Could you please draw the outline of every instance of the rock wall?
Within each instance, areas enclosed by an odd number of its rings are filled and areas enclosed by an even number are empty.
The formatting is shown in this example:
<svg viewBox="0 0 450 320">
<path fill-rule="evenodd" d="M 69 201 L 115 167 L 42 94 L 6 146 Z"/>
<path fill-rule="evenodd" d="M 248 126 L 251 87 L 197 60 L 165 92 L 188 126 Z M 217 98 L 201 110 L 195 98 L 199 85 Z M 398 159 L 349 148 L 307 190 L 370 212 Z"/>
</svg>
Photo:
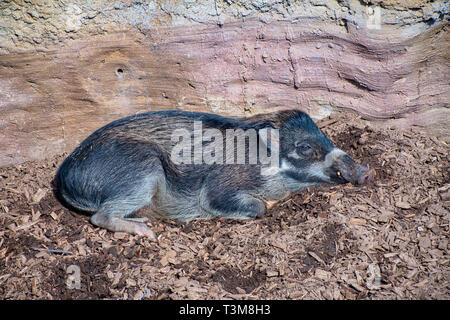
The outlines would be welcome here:
<svg viewBox="0 0 450 320">
<path fill-rule="evenodd" d="M 436 134 L 450 134 L 450 88 L 448 15 L 449 3 L 445 1 L 363 1 L 341 0 L 279 1 L 269 0 L 247 1 L 191 1 L 91 1 L 61 0 L 57 1 L 7 1 L 0 4 L 0 166 L 68 151 L 98 127 L 120 117 L 143 111 L 174 108 L 238 115 L 259 113 L 284 108 L 297 108 L 307 111 L 315 118 L 321 118 L 339 109 L 350 109 L 385 125 L 418 125 L 427 127 Z"/>
</svg>

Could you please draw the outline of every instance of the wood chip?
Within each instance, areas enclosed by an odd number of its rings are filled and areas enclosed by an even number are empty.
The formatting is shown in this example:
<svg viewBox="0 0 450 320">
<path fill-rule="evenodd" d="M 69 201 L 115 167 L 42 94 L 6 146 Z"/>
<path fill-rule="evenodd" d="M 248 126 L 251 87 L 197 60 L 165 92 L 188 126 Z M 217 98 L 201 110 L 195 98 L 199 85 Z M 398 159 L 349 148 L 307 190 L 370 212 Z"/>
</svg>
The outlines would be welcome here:
<svg viewBox="0 0 450 320">
<path fill-rule="evenodd" d="M 129 237 L 129 234 L 122 232 L 114 232 L 113 236 L 114 236 L 115 239 L 120 240 L 127 239 L 125 238 Z"/>
<path fill-rule="evenodd" d="M 268 277 L 277 277 L 279 275 L 278 271 L 274 270 L 270 270 L 266 271 L 267 278 Z"/>
<path fill-rule="evenodd" d="M 429 238 L 427 237 L 422 237 L 420 238 L 419 239 L 419 246 L 424 249 L 427 249 L 431 247 L 431 242 Z"/>
<path fill-rule="evenodd" d="M 357 225 L 361 226 L 366 225 L 367 221 L 365 219 L 359 218 L 351 218 L 349 221 L 349 223 L 353 225 Z"/>
<path fill-rule="evenodd" d="M 314 252 L 310 251 L 307 253 L 319 262 L 325 265 L 325 262 Z"/>
<path fill-rule="evenodd" d="M 408 202 L 398 201 L 395 204 L 396 207 L 403 209 L 410 209 L 411 207 L 411 206 Z"/>
<path fill-rule="evenodd" d="M 316 269 L 315 273 L 315 277 L 319 278 L 320 279 L 325 281 L 329 281 L 331 278 L 331 273 L 327 271 L 320 269 Z"/>
<path fill-rule="evenodd" d="M 39 203 L 46 195 L 48 191 L 47 189 L 43 189 L 39 188 L 32 196 L 32 202 L 35 203 Z"/>
<path fill-rule="evenodd" d="M 348 284 L 357 290 L 361 292 L 363 292 L 365 289 L 354 280 L 350 280 L 349 279 Z"/>
<path fill-rule="evenodd" d="M 167 256 L 163 256 L 160 260 L 160 262 L 163 267 L 167 266 L 169 262 L 168 263 L 168 258 Z"/>
</svg>

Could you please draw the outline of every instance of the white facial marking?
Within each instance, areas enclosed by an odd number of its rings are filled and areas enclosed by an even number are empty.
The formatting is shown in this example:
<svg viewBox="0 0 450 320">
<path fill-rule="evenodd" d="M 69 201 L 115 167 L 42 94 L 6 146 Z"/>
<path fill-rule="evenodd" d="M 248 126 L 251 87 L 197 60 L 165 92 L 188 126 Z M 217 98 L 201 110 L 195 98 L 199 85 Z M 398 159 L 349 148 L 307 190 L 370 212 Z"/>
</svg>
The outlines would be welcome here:
<svg viewBox="0 0 450 320">
<path fill-rule="evenodd" d="M 280 172 L 280 168 L 278 167 L 272 166 L 269 166 L 265 167 L 261 167 L 261 175 L 264 176 L 272 176 L 276 175 Z"/>
<path fill-rule="evenodd" d="M 262 166 L 261 169 L 261 174 L 267 176 L 271 176 L 279 174 L 281 172 L 289 170 L 296 170 L 296 169 L 290 162 L 283 159 L 281 163 L 281 167 L 275 166 Z"/>
<path fill-rule="evenodd" d="M 293 151 L 292 151 L 286 156 L 296 159 L 300 159 L 300 157 L 295 150 Z"/>
<path fill-rule="evenodd" d="M 308 168 L 306 172 L 310 175 L 318 178 L 324 181 L 330 181 L 330 178 L 324 173 L 327 168 L 331 167 L 334 161 L 335 161 L 340 157 L 346 154 L 345 152 L 338 148 L 334 148 L 333 150 L 328 153 L 325 157 L 324 161 L 319 162 L 312 165 Z"/>
<path fill-rule="evenodd" d="M 282 161 L 281 168 L 280 167 L 281 171 L 293 170 L 296 170 L 295 166 L 294 166 L 288 161 L 283 159 Z"/>
<path fill-rule="evenodd" d="M 342 150 L 336 147 L 326 155 L 323 163 L 324 165 L 324 167 L 330 167 L 334 161 L 338 159 L 341 156 L 345 155 L 346 153 Z"/>
</svg>

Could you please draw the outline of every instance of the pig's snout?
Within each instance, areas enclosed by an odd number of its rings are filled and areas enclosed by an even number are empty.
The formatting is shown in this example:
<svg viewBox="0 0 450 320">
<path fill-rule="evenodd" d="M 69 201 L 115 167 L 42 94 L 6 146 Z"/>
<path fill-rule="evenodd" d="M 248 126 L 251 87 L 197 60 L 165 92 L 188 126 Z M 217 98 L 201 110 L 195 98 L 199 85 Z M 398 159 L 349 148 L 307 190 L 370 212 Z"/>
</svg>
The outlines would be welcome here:
<svg viewBox="0 0 450 320">
<path fill-rule="evenodd" d="M 353 164 L 349 165 L 344 165 L 341 171 L 340 171 L 344 179 L 348 182 L 350 182 L 355 185 L 363 185 L 372 182 L 375 176 L 375 170 L 364 166 L 359 165 L 353 162 Z"/>
<path fill-rule="evenodd" d="M 366 184 L 374 180 L 375 174 L 375 170 L 359 165 L 347 154 L 341 150 L 337 149 L 334 153 L 334 160 L 332 166 L 331 166 L 335 172 L 334 174 L 330 175 L 333 179 L 333 175 L 336 183 L 344 183 L 349 182 L 356 185 L 361 185 Z"/>
<path fill-rule="evenodd" d="M 374 179 L 376 174 L 374 169 L 370 169 L 366 167 L 360 166 L 362 165 L 357 165 L 356 171 L 357 178 L 358 176 L 357 183 L 359 185 L 363 185 L 372 182 Z"/>
</svg>

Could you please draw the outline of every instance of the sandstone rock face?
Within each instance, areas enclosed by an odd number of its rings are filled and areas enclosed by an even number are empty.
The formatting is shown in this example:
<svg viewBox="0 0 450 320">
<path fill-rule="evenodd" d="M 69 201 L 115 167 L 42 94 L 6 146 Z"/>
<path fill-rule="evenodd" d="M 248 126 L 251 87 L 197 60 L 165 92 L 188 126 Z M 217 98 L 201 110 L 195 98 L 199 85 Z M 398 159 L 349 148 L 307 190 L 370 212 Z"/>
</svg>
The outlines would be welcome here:
<svg viewBox="0 0 450 320">
<path fill-rule="evenodd" d="M 151 110 L 176 109 L 213 112 L 228 115 L 247 115 L 285 108 L 297 108 L 307 111 L 315 118 L 321 118 L 339 109 L 350 109 L 385 125 L 413 125 L 428 126 L 434 133 L 449 134 L 450 71 L 449 66 L 448 1 L 372 1 L 370 6 L 364 1 L 343 0 L 333 1 L 312 0 L 308 1 L 194 1 L 70 1 L 1 2 L 0 7 L 0 147 L 0 166 L 68 151 L 98 127 L 123 116 Z"/>
</svg>

